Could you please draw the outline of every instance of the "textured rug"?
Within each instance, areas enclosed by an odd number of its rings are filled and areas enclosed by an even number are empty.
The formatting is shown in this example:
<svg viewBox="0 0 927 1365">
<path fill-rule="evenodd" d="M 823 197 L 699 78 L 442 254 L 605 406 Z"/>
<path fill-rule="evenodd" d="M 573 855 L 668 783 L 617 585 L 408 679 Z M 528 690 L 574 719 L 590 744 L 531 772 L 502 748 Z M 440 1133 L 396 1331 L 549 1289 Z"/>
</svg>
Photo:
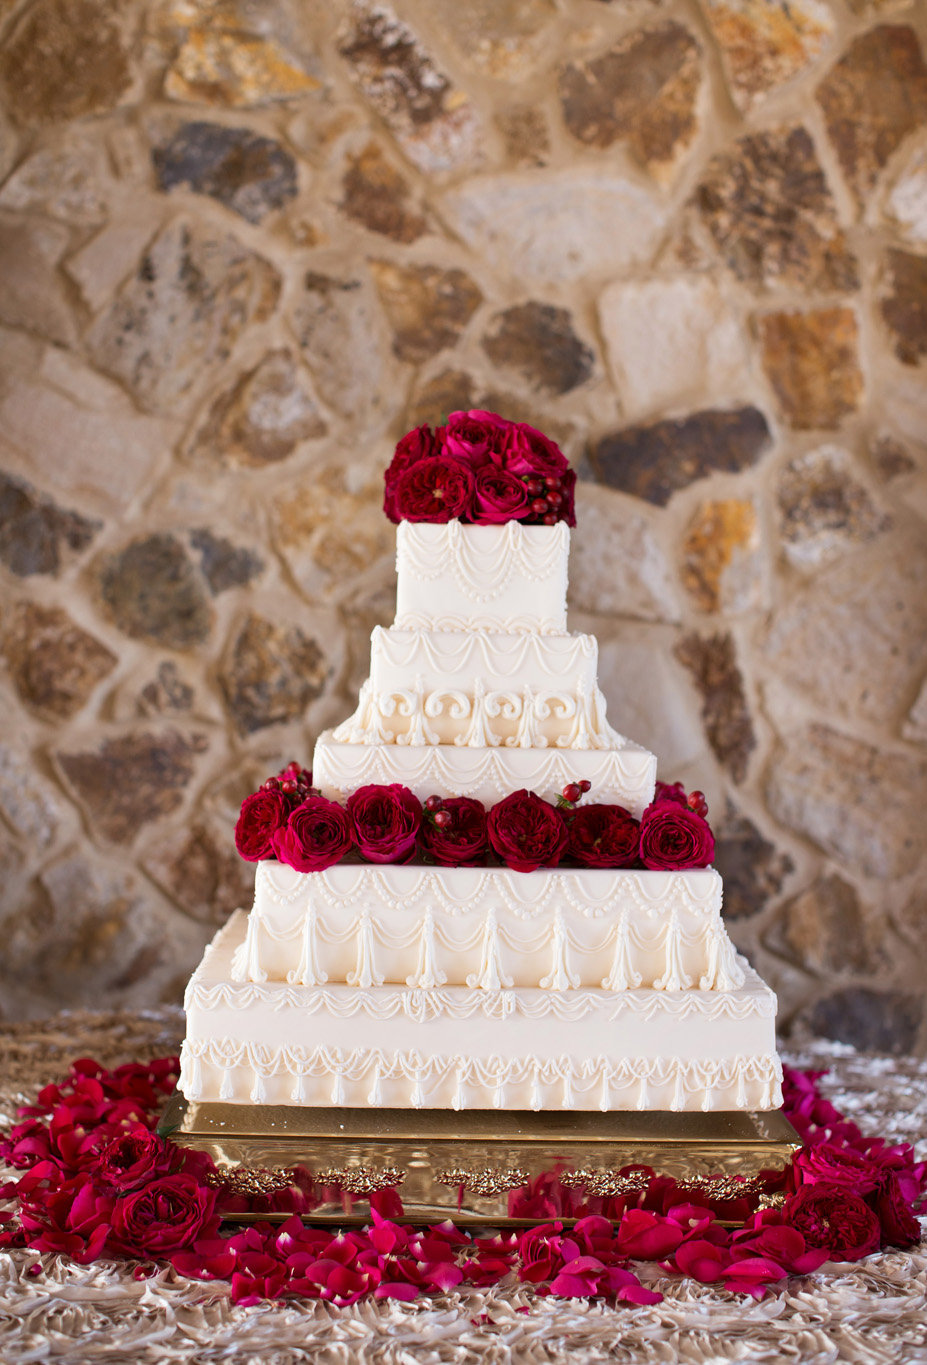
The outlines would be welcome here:
<svg viewBox="0 0 927 1365">
<path fill-rule="evenodd" d="M 249 1362 L 283 1365 L 296 1361 L 331 1362 L 601 1361 L 674 1362 L 766 1361 L 927 1363 L 927 1245 L 906 1252 L 893 1251 L 789 1281 L 786 1290 L 759 1301 L 643 1269 L 642 1280 L 665 1294 L 664 1301 L 649 1308 L 537 1297 L 526 1284 L 447 1294 L 412 1303 L 362 1301 L 350 1309 L 294 1301 L 236 1308 L 222 1287 L 190 1281 L 167 1269 L 152 1278 L 135 1279 L 132 1264 L 103 1261 L 80 1267 L 60 1257 L 44 1257 L 42 1276 L 31 1275 L 35 1252 L 0 1253 L 0 1359 L 7 1365 L 35 1362 Z M 40 1085 L 61 1076 L 75 1056 L 90 1055 L 107 1067 L 175 1052 L 183 1030 L 179 1010 L 144 1014 L 68 1014 L 40 1023 L 0 1027 L 0 1126 L 11 1123 L 17 1105 L 31 1099 Z M 854 1053 L 847 1047 L 816 1041 L 785 1050 L 785 1059 L 799 1067 L 829 1068 L 825 1089 L 841 1110 L 865 1131 L 916 1144 L 927 1131 L 927 1062 Z"/>
</svg>

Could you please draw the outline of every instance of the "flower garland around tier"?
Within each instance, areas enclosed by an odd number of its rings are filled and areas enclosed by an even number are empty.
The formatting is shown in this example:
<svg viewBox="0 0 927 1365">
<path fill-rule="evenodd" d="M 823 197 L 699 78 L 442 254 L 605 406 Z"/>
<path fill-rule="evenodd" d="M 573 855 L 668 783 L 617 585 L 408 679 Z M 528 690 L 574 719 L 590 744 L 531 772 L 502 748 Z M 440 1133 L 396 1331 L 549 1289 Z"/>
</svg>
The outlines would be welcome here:
<svg viewBox="0 0 927 1365">
<path fill-rule="evenodd" d="M 351 793 L 344 805 L 326 798 L 312 785 L 312 774 L 293 761 L 244 800 L 234 834 L 237 852 L 248 861 L 277 860 L 303 873 L 318 872 L 344 860 L 394 864 L 417 861 L 451 867 L 503 865 L 521 872 L 564 865 L 606 869 L 637 868 L 675 871 L 709 866 L 714 854 L 714 838 L 706 819 L 708 807 L 703 792 L 686 793 L 681 783 L 657 783 L 654 801 L 645 809 L 639 822 L 621 805 L 578 802 L 591 790 L 589 781 L 567 783 L 555 805 L 524 789 L 510 794 L 487 810 L 476 798 L 430 796 L 423 804 L 408 787 L 398 784 L 364 786 Z"/>
<path fill-rule="evenodd" d="M 370 1225 L 338 1232 L 305 1225 L 300 1215 L 339 1198 L 351 1210 L 350 1172 L 256 1172 L 275 1193 L 228 1193 L 228 1180 L 206 1155 L 175 1146 L 155 1133 L 160 1105 L 177 1084 L 178 1060 L 170 1058 L 106 1071 L 88 1058 L 74 1063 L 64 1084 L 47 1085 L 0 1144 L 0 1158 L 24 1174 L 0 1186 L 0 1200 L 14 1205 L 0 1220 L 0 1246 L 64 1255 L 81 1264 L 111 1256 L 139 1259 L 136 1277 L 158 1272 L 150 1263 L 168 1262 L 182 1275 L 205 1281 L 229 1281 L 232 1300 L 245 1305 L 286 1296 L 314 1297 L 344 1307 L 367 1295 L 405 1300 L 458 1287 L 485 1287 L 508 1279 L 533 1284 L 537 1293 L 651 1304 L 663 1296 L 642 1284 L 630 1263 L 659 1261 L 662 1270 L 759 1298 L 793 1274 L 810 1274 L 829 1260 L 856 1261 L 883 1247 L 911 1247 L 921 1236 L 916 1214 L 925 1205 L 927 1163 L 915 1162 L 912 1147 L 865 1136 L 822 1095 L 816 1083 L 821 1073 L 786 1069 L 784 1111 L 805 1143 L 788 1169 L 763 1181 L 707 1178 L 685 1186 L 642 1165 L 614 1173 L 622 1194 L 597 1194 L 591 1172 L 548 1172 L 509 1194 L 509 1215 L 547 1220 L 528 1230 L 473 1237 L 448 1221 L 429 1227 L 405 1227 L 395 1187 L 369 1195 Z M 282 1225 L 264 1221 L 230 1233 L 221 1226 L 222 1213 L 289 1213 Z M 38 1260 L 29 1273 L 42 1274 Z"/>
<path fill-rule="evenodd" d="M 556 443 L 535 428 L 483 410 L 451 412 L 444 425 L 433 431 L 427 424 L 410 431 L 400 440 L 385 475 L 384 511 L 391 521 L 446 523 L 455 518 L 464 523 L 490 525 L 516 520 L 528 525 L 554 525 L 560 521 L 575 526 L 574 495 L 576 476 Z"/>
</svg>

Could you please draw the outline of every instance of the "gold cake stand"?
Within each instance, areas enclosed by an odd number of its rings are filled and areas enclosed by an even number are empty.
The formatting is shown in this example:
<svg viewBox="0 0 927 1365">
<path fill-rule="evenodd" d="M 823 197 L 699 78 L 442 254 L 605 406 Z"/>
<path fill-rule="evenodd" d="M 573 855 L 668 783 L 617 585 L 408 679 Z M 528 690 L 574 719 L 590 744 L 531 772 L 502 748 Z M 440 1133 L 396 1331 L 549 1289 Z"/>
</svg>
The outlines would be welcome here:
<svg viewBox="0 0 927 1365">
<path fill-rule="evenodd" d="M 416 1224 L 451 1218 L 460 1226 L 526 1227 L 552 1216 L 509 1217 L 509 1196 L 546 1175 L 566 1191 L 607 1198 L 641 1191 L 647 1180 L 625 1168 L 644 1165 L 677 1180 L 682 1188 L 724 1200 L 750 1193 L 768 1205 L 777 1199 L 766 1192 L 802 1143 L 781 1111 L 753 1112 L 676 1113 L 660 1111 L 591 1113 L 546 1111 L 339 1109 L 188 1102 L 178 1091 L 165 1110 L 158 1132 L 180 1145 L 207 1153 L 218 1167 L 217 1184 L 228 1197 L 222 1215 L 240 1222 L 289 1217 L 292 1208 L 275 1211 L 271 1206 L 295 1184 L 294 1167 L 311 1173 L 319 1204 L 301 1217 L 315 1224 L 358 1224 L 370 1221 L 369 1200 L 374 1191 L 396 1190 L 404 1209 L 398 1220 Z"/>
</svg>

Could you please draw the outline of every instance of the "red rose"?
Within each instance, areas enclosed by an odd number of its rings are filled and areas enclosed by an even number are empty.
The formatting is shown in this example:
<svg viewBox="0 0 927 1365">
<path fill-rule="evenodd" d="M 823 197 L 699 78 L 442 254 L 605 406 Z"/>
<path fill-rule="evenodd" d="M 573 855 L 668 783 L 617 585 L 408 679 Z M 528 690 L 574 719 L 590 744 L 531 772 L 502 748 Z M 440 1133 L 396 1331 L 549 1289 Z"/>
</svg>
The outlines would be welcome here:
<svg viewBox="0 0 927 1365">
<path fill-rule="evenodd" d="M 880 1221 L 863 1199 L 851 1192 L 845 1185 L 823 1181 L 802 1187 L 786 1201 L 783 1211 L 787 1224 L 802 1234 L 808 1247 L 827 1249 L 833 1259 L 852 1261 L 860 1259 L 878 1249 L 880 1244 Z"/>
<path fill-rule="evenodd" d="M 577 808 L 568 820 L 569 837 L 568 854 L 585 867 L 620 868 L 632 866 L 637 860 L 640 836 L 640 825 L 627 810 L 619 805 L 593 804 Z"/>
<path fill-rule="evenodd" d="M 416 463 L 399 476 L 387 514 L 395 521 L 403 519 L 414 522 L 445 523 L 457 517 L 467 518 L 470 513 L 474 491 L 474 475 L 468 466 L 461 461 L 450 457 L 437 456 Z"/>
<path fill-rule="evenodd" d="M 302 873 L 321 871 L 341 860 L 352 846 L 353 836 L 350 819 L 340 805 L 321 796 L 312 796 L 293 810 L 285 827 L 276 831 L 273 837 L 273 847 L 279 861 Z"/>
<path fill-rule="evenodd" d="M 909 1247 L 920 1241 L 921 1236 L 920 1225 L 903 1193 L 897 1173 L 890 1169 L 885 1169 L 880 1176 L 874 1193 L 867 1201 L 873 1208 L 881 1226 L 881 1242 L 883 1246 Z"/>
<path fill-rule="evenodd" d="M 216 1211 L 217 1192 L 187 1173 L 176 1173 L 153 1179 L 142 1189 L 125 1194 L 116 1200 L 112 1215 L 112 1242 L 122 1253 L 137 1257 L 165 1256 L 189 1247 L 201 1235 L 215 1235 L 219 1222 Z"/>
<path fill-rule="evenodd" d="M 278 790 L 267 791 L 263 789 L 245 798 L 234 834 L 235 846 L 241 856 L 250 862 L 273 857 L 273 834 L 287 823 L 288 803 L 284 794 Z"/>
<path fill-rule="evenodd" d="M 417 797 L 407 788 L 398 783 L 385 786 L 369 785 L 356 790 L 346 801 L 346 809 L 354 828 L 356 844 L 363 858 L 371 862 L 388 863 L 406 861 L 413 851 L 422 819 L 422 806 Z"/>
<path fill-rule="evenodd" d="M 576 474 L 574 470 L 568 468 L 561 477 L 561 483 L 560 492 L 563 500 L 558 510 L 559 519 L 571 527 L 576 527 L 575 506 L 575 498 Z"/>
<path fill-rule="evenodd" d="M 829 1142 L 821 1142 L 800 1151 L 794 1159 L 794 1169 L 801 1184 L 811 1184 L 823 1181 L 847 1186 L 860 1196 L 867 1195 L 877 1187 L 880 1168 L 852 1148 Z"/>
<path fill-rule="evenodd" d="M 559 811 L 533 793 L 523 789 L 513 793 L 492 807 L 488 817 L 487 826 L 490 845 L 501 861 L 514 870 L 528 872 L 543 865 L 554 866 L 558 864 L 566 846 L 568 837 L 565 823 Z"/>
<path fill-rule="evenodd" d="M 405 435 L 396 446 L 392 460 L 385 474 L 384 512 L 390 520 L 396 522 L 401 519 L 399 514 L 395 509 L 395 490 L 400 477 L 411 466 L 434 455 L 437 451 L 434 434 L 429 426 L 425 424 L 412 430 Z"/>
<path fill-rule="evenodd" d="M 504 448 L 509 428 L 512 424 L 496 414 L 481 410 L 451 412 L 443 430 L 443 453 L 464 460 L 474 468 L 481 466 Z"/>
<path fill-rule="evenodd" d="M 129 1191 L 147 1183 L 152 1179 L 178 1171 L 184 1164 L 184 1152 L 174 1144 L 163 1139 L 149 1130 L 140 1130 L 119 1137 L 111 1141 L 100 1151 L 96 1171 L 102 1184 L 116 1190 Z"/>
<path fill-rule="evenodd" d="M 439 826 L 426 818 L 421 828 L 421 841 L 424 849 L 437 863 L 448 866 L 469 865 L 483 861 L 487 846 L 487 820 L 484 806 L 480 801 L 466 797 L 445 798 L 440 809 L 451 817 L 447 823 Z"/>
<path fill-rule="evenodd" d="M 479 469 L 476 474 L 473 510 L 473 522 L 480 524 L 497 524 L 512 520 L 520 520 L 529 515 L 531 500 L 524 481 L 496 465 L 490 463 Z"/>
<path fill-rule="evenodd" d="M 523 422 L 512 426 L 509 431 L 503 462 L 504 466 L 515 475 L 537 476 L 543 478 L 547 476 L 562 477 L 568 472 L 568 461 L 556 443 L 536 429 Z"/>
<path fill-rule="evenodd" d="M 688 806 L 686 790 L 682 782 L 676 782 L 671 784 L 657 780 L 655 787 L 654 801 L 671 801 L 684 807 Z"/>
<path fill-rule="evenodd" d="M 694 812 L 680 805 L 674 800 L 654 801 L 644 812 L 640 828 L 640 858 L 645 868 L 653 870 L 675 870 L 708 867 L 714 855 L 714 839 L 710 828 L 705 820 Z"/>
</svg>

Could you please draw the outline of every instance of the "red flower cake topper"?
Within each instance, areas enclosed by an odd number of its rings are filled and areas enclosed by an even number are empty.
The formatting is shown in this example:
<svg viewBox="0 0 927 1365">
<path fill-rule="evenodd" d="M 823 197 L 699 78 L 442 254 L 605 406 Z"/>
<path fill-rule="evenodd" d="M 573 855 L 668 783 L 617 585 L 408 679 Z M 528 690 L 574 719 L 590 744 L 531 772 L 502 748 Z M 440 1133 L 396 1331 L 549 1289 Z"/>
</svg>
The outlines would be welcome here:
<svg viewBox="0 0 927 1365">
<path fill-rule="evenodd" d="M 456 518 L 465 523 L 486 525 L 515 520 L 529 525 L 575 524 L 574 495 L 576 476 L 556 443 L 535 428 L 482 410 L 451 412 L 445 424 L 433 431 L 427 424 L 414 429 L 401 438 L 385 476 L 384 512 L 391 521 L 420 521 L 444 523 Z"/>
</svg>

